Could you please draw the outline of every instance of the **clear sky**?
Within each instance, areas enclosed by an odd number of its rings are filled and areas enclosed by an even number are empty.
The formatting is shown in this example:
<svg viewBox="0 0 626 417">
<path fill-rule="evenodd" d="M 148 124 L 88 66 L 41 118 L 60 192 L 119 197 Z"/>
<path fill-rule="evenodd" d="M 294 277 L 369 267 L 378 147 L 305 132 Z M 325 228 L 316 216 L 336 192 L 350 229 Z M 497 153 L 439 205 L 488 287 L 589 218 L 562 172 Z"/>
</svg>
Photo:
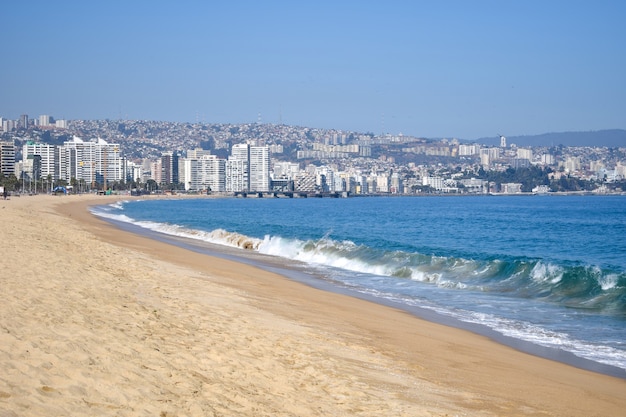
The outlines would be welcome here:
<svg viewBox="0 0 626 417">
<path fill-rule="evenodd" d="M 218 123 L 275 123 L 366 132 L 471 139 L 502 134 L 510 136 L 553 132 L 626 128 L 626 0 L 589 0 L 343 1 L 339 0 L 291 1 L 156 1 L 60 1 L 9 1 L 1 5 L 0 116 L 7 118 L 48 114 L 58 119 L 131 119 Z"/>
</svg>

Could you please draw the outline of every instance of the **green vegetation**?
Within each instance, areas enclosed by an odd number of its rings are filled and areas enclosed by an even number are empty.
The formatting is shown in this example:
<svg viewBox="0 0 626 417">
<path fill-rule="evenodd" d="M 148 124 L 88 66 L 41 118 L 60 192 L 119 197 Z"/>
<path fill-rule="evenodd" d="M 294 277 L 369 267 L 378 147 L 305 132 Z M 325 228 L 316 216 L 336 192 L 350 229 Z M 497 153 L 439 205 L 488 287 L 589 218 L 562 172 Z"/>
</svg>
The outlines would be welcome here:
<svg viewBox="0 0 626 417">
<path fill-rule="evenodd" d="M 559 192 L 584 191 L 591 191 L 605 183 L 605 180 L 589 180 L 573 177 L 562 172 L 556 172 L 549 168 L 542 168 L 534 166 L 527 168 L 509 168 L 503 171 L 486 171 L 481 168 L 478 172 L 478 178 L 498 184 L 513 183 L 522 183 L 522 192 L 531 192 L 533 188 L 542 185 L 549 186 L 550 191 Z M 615 188 L 624 189 L 624 183 L 612 183 L 610 188 Z"/>
<path fill-rule="evenodd" d="M 478 173 L 480 179 L 482 179 L 499 184 L 510 183 L 522 183 L 522 192 L 531 192 L 534 187 L 541 185 L 550 185 L 549 174 L 553 172 L 550 168 L 544 169 L 533 166 L 528 168 L 509 168 L 504 171 L 485 171 L 481 168 Z"/>
</svg>

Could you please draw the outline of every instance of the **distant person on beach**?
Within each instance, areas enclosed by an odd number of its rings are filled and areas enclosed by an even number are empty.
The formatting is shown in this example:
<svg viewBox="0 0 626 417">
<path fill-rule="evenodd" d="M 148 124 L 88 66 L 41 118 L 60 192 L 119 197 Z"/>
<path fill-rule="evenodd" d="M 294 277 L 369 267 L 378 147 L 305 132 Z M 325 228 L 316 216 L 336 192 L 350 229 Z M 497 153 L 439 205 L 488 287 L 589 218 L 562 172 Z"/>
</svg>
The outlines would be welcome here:
<svg viewBox="0 0 626 417">
<path fill-rule="evenodd" d="M 3 196 L 6 201 L 8 194 L 8 192 L 7 188 L 4 188 L 3 192 Z"/>
</svg>

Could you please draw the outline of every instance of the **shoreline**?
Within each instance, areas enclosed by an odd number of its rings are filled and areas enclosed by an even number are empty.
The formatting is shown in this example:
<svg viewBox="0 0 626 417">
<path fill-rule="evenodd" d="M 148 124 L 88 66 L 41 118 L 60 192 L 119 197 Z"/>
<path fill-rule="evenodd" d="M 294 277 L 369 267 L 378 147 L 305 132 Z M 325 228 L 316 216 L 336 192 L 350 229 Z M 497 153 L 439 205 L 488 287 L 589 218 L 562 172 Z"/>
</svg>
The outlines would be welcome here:
<svg viewBox="0 0 626 417">
<path fill-rule="evenodd" d="M 0 366 L 8 372 L 0 378 L 0 408 L 21 415 L 37 415 L 53 406 L 54 414 L 143 415 L 147 410 L 165 415 L 289 415 L 538 415 L 559 416 L 620 415 L 626 407 L 626 381 L 526 354 L 470 332 L 422 320 L 404 311 L 343 295 L 319 290 L 256 267 L 198 253 L 116 228 L 88 212 L 88 206 L 105 204 L 130 197 L 31 196 L 3 203 L 8 222 L 2 231 L 2 251 L 16 261 L 7 265 L 8 276 L 2 279 L 8 295 L 0 310 Z M 42 258 L 43 264 L 27 261 Z"/>
<path fill-rule="evenodd" d="M 570 352 L 557 348 L 541 346 L 535 343 L 504 335 L 490 328 L 479 323 L 466 322 L 417 306 L 412 306 L 383 299 L 328 282 L 295 268 L 291 265 L 282 265 L 285 260 L 253 252 L 248 252 L 210 243 L 162 233 L 144 228 L 128 223 L 106 218 L 100 218 L 113 226 L 124 231 L 201 253 L 210 256 L 246 264 L 270 272 L 278 274 L 291 280 L 316 289 L 328 292 L 347 296 L 406 312 L 420 319 L 441 325 L 471 332 L 480 336 L 484 336 L 495 342 L 522 352 L 582 369 L 626 380 L 626 369 L 580 357 Z"/>
</svg>

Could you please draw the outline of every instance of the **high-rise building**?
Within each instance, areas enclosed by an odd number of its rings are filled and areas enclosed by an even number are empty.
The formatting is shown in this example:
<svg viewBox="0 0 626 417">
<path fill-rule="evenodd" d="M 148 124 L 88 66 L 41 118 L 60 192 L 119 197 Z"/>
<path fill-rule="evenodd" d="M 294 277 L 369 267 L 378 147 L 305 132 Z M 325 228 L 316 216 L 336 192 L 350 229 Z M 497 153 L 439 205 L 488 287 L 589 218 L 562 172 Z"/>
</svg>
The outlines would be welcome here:
<svg viewBox="0 0 626 417">
<path fill-rule="evenodd" d="M 533 153 L 532 149 L 526 148 L 518 148 L 517 151 L 517 158 L 524 159 L 528 159 L 526 160 L 532 161 L 533 157 Z"/>
<path fill-rule="evenodd" d="M 83 185 L 94 187 L 98 184 L 107 185 L 112 182 L 125 180 L 125 175 L 123 159 L 120 155 L 119 150 L 119 144 L 110 144 L 101 139 L 94 141 L 86 142 L 75 136 L 73 139 L 64 143 L 59 149 L 59 178 L 71 183 L 73 179 L 85 184 Z"/>
<path fill-rule="evenodd" d="M 571 173 L 580 170 L 582 166 L 580 157 L 569 157 L 565 160 L 564 165 L 564 169 L 566 173 Z"/>
<path fill-rule="evenodd" d="M 393 194 L 400 194 L 404 192 L 403 185 L 400 177 L 397 172 L 396 174 L 395 172 L 391 175 L 390 182 L 390 187 L 389 191 Z"/>
<path fill-rule="evenodd" d="M 50 125 L 51 119 L 52 118 L 48 115 L 40 115 L 39 118 L 39 125 L 40 127 L 44 127 Z"/>
<path fill-rule="evenodd" d="M 248 162 L 243 160 L 236 159 L 231 156 L 226 162 L 226 192 L 244 192 L 249 191 L 248 186 Z"/>
<path fill-rule="evenodd" d="M 213 192 L 224 192 L 226 189 L 226 160 L 218 158 L 217 156 L 208 154 L 196 159 L 185 159 L 183 163 L 185 175 L 185 189 L 190 190 L 205 190 Z"/>
<path fill-rule="evenodd" d="M 200 148 L 195 148 L 195 149 L 187 151 L 187 159 L 199 159 L 206 155 L 211 155 L 211 151 Z"/>
<path fill-rule="evenodd" d="M 6 176 L 15 175 L 15 146 L 14 141 L 4 141 L 0 143 L 0 174 Z"/>
<path fill-rule="evenodd" d="M 125 172 L 126 172 L 126 182 L 138 182 L 136 183 L 142 182 L 143 169 L 142 165 L 128 160 L 127 165 Z"/>
<path fill-rule="evenodd" d="M 461 156 L 470 156 L 479 154 L 480 150 L 480 145 L 476 144 L 472 144 L 468 145 L 464 144 L 460 144 L 462 145 L 459 145 L 458 155 Z"/>
<path fill-rule="evenodd" d="M 494 161 L 500 157 L 500 149 L 498 148 L 493 147 L 489 148 L 481 148 L 480 150 L 480 154 L 481 164 L 484 166 L 488 166 L 494 162 Z"/>
<path fill-rule="evenodd" d="M 3 120 L 2 123 L 2 130 L 5 132 L 9 132 L 13 131 L 16 127 L 16 122 L 13 120 Z"/>
<path fill-rule="evenodd" d="M 290 179 L 288 180 L 294 179 L 299 171 L 299 164 L 290 162 L 275 162 L 273 169 L 273 178 L 276 179 Z"/>
<path fill-rule="evenodd" d="M 159 160 L 151 162 L 150 165 L 150 174 L 149 179 L 151 179 L 157 183 L 157 184 L 161 184 L 162 182 L 163 172 L 162 165 L 162 161 L 160 158 Z"/>
<path fill-rule="evenodd" d="M 548 154 L 542 154 L 541 157 L 541 163 L 545 165 L 552 165 L 555 163 L 555 159 L 554 155 Z"/>
<path fill-rule="evenodd" d="M 250 145 L 246 144 L 235 144 L 234 146 L 233 144 L 231 151 L 231 155 L 230 157 L 237 160 L 249 161 L 249 151 Z"/>
<path fill-rule="evenodd" d="M 226 164 L 226 190 L 230 192 L 266 192 L 270 190 L 270 159 L 269 146 L 252 146 L 248 144 L 235 144 L 231 150 L 231 155 Z"/>
<path fill-rule="evenodd" d="M 19 128 L 23 129 L 27 129 L 28 128 L 28 124 L 29 118 L 28 120 L 28 115 L 24 114 L 20 116 L 19 124 Z"/>
<path fill-rule="evenodd" d="M 22 154 L 24 160 L 32 155 L 36 155 L 40 156 L 40 170 L 41 178 L 46 179 L 49 177 L 53 180 L 59 180 L 59 149 L 56 145 L 36 143 L 30 141 L 23 145 Z"/>
<path fill-rule="evenodd" d="M 266 192 L 270 190 L 270 163 L 269 146 L 251 146 L 250 149 L 249 169 L 250 181 L 250 191 L 262 192 Z"/>
<path fill-rule="evenodd" d="M 249 184 L 249 144 L 236 144 L 232 146 L 231 153 L 226 164 L 226 192 L 245 192 L 250 191 Z"/>
<path fill-rule="evenodd" d="M 161 157 L 162 169 L 163 170 L 161 179 L 163 184 L 179 184 L 179 175 L 178 156 L 177 152 L 164 152 Z"/>
</svg>

